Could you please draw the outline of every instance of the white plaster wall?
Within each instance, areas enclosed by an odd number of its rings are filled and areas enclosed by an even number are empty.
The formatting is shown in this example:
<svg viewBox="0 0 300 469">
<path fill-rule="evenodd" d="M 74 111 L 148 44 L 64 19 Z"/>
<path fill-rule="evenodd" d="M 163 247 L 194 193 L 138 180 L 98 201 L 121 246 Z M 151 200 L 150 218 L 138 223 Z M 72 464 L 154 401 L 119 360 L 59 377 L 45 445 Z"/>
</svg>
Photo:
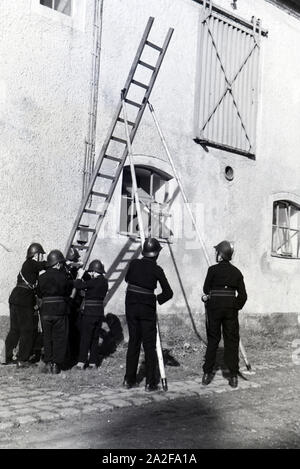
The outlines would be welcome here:
<svg viewBox="0 0 300 469">
<path fill-rule="evenodd" d="M 210 149 L 207 154 L 193 140 L 197 53 L 200 5 L 191 0 L 104 0 L 103 27 L 97 142 L 97 152 L 101 146 L 149 16 L 154 16 L 155 20 L 150 37 L 153 42 L 161 45 L 169 27 L 174 27 L 175 31 L 152 94 L 151 99 L 193 207 L 212 261 L 214 253 L 212 246 L 225 237 L 235 242 L 236 249 L 235 262 L 243 271 L 249 295 L 245 311 L 259 313 L 299 311 L 298 279 L 300 272 L 299 261 L 271 258 L 271 241 L 272 197 L 275 192 L 291 192 L 299 197 L 300 162 L 297 154 L 300 141 L 298 123 L 300 107 L 298 46 L 300 38 L 300 21 L 267 2 L 260 0 L 238 2 L 237 14 L 248 20 L 254 15 L 262 19 L 264 27 L 269 30 L 269 37 L 262 39 L 261 83 L 257 131 L 257 159 L 253 162 L 241 156 Z M 79 205 L 80 198 L 89 91 L 92 1 L 87 1 L 86 22 L 84 30 L 72 28 L 29 9 L 25 0 L 19 0 L 19 10 L 8 0 L 2 0 L 0 55 L 1 151 L 2 178 L 0 184 L 2 235 L 0 241 L 11 249 L 11 254 L 0 247 L 5 273 L 0 273 L 0 313 L 7 310 L 7 299 L 27 246 L 33 240 L 41 240 L 47 250 L 57 247 L 63 248 Z M 200 296 L 207 267 L 202 251 L 186 231 L 184 239 L 177 239 L 172 246 L 183 285 L 194 314 L 201 310 Z M 121 189 L 120 180 L 103 231 L 97 242 L 93 256 L 100 256 L 108 269 L 127 239 L 117 234 Z M 146 112 L 134 143 L 134 152 L 166 159 L 160 141 L 148 112 Z M 175 293 L 174 300 L 161 308 L 163 312 L 186 313 L 186 307 L 174 266 L 166 245 L 160 258 Z M 109 304 L 107 311 L 124 312 L 124 283 Z M 229 164 L 235 169 L 235 179 L 229 183 L 224 176 L 224 167 Z M 231 11 L 230 0 L 218 0 L 217 4 Z M 179 212 L 175 204 L 174 215 Z"/>
<path fill-rule="evenodd" d="M 1 179 L 0 183 L 1 243 L 11 251 L 10 253 L 0 246 L 1 265 L 0 284 L 0 314 L 7 314 L 8 308 L 7 300 L 11 289 L 15 284 L 16 276 L 25 257 L 27 247 L 33 241 L 40 241 L 47 251 L 54 248 L 63 249 L 81 198 L 81 186 L 85 137 L 87 126 L 92 35 L 91 22 L 93 15 L 93 1 L 89 0 L 86 5 L 85 30 L 76 29 L 59 20 L 64 15 L 41 6 L 41 15 L 36 1 L 20 0 L 14 2 L 2 0 L 0 4 L 0 87 L 1 91 L 0 140 Z"/>
<path fill-rule="evenodd" d="M 188 197 L 199 214 L 199 224 L 212 261 L 214 254 L 212 246 L 222 239 L 227 238 L 234 241 L 236 249 L 234 261 L 243 271 L 249 296 L 245 311 L 257 313 L 284 312 L 299 312 L 298 280 L 300 272 L 300 260 L 287 260 L 271 257 L 272 196 L 277 192 L 290 192 L 299 196 L 299 185 L 300 163 L 297 155 L 300 141 L 298 125 L 300 111 L 299 92 L 300 67 L 298 47 L 300 36 L 300 21 L 268 3 L 260 0 L 238 2 L 237 14 L 249 21 L 253 15 L 262 19 L 262 26 L 270 32 L 268 38 L 262 38 L 261 57 L 261 79 L 257 125 L 257 151 L 256 162 L 244 157 L 212 149 L 207 154 L 193 140 L 198 28 L 200 5 L 190 0 L 166 0 L 162 2 L 137 0 L 111 0 L 104 4 L 100 107 L 102 111 L 98 132 L 99 142 L 104 135 L 119 97 L 119 90 L 123 87 L 138 44 L 149 16 L 156 17 L 151 34 L 152 41 L 161 44 L 169 26 L 175 27 L 175 31 L 151 97 L 177 167 L 182 176 Z M 173 247 L 183 284 L 194 312 L 202 310 L 199 299 L 207 266 L 201 249 L 186 239 L 175 242 Z M 150 117 L 146 113 L 134 144 L 135 152 L 155 155 L 164 158 L 162 148 Z M 166 247 L 162 253 L 160 259 L 165 268 L 175 292 L 174 301 L 162 309 L 181 313 L 186 310 L 176 274 Z M 224 176 L 225 165 L 231 165 L 235 172 L 235 179 L 229 183 Z M 234 13 L 228 0 L 219 0 L 217 4 Z M 123 309 L 123 294 L 111 306 Z M 98 242 L 99 252 L 104 245 L 111 246 L 111 240 Z M 116 253 L 122 241 L 115 241 Z M 104 256 L 110 252 L 105 247 Z"/>
</svg>

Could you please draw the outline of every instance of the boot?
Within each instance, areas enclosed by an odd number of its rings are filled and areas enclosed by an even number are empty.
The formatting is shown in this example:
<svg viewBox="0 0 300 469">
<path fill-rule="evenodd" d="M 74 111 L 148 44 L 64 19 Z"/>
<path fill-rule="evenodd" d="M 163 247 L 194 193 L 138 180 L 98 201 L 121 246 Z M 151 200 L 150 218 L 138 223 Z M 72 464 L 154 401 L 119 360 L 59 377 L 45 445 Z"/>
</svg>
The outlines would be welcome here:
<svg viewBox="0 0 300 469">
<path fill-rule="evenodd" d="M 29 368 L 30 366 L 29 362 L 25 361 L 19 361 L 19 359 L 16 363 L 16 365 L 18 369 L 23 368 Z"/>
<path fill-rule="evenodd" d="M 127 389 L 135 388 L 139 386 L 140 385 L 136 382 L 131 383 L 129 382 L 128 382 L 126 378 L 125 377 L 123 383 L 123 387 L 125 387 Z"/>
<path fill-rule="evenodd" d="M 52 374 L 59 374 L 61 371 L 61 369 L 59 365 L 55 363 L 53 363 L 52 370 L 51 369 Z"/>
<path fill-rule="evenodd" d="M 85 364 L 82 362 L 78 362 L 75 366 L 74 368 L 77 370 L 84 370 Z"/>
<path fill-rule="evenodd" d="M 155 384 L 146 384 L 145 389 L 146 392 L 150 392 L 157 391 L 159 390 L 159 386 Z"/>
<path fill-rule="evenodd" d="M 202 383 L 203 385 L 207 385 L 210 384 L 214 376 L 214 374 L 212 373 L 204 373 L 202 379 Z"/>
<path fill-rule="evenodd" d="M 229 379 L 229 385 L 233 388 L 237 388 L 238 386 L 238 378 L 235 374 L 233 377 L 232 375 Z"/>
</svg>

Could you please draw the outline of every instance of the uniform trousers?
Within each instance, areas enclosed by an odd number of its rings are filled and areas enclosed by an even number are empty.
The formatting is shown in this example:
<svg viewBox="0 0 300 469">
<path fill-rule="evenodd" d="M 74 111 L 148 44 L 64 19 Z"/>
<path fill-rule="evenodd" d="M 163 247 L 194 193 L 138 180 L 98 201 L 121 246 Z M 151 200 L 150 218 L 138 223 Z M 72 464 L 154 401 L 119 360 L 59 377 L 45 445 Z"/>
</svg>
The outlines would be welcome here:
<svg viewBox="0 0 300 469">
<path fill-rule="evenodd" d="M 51 362 L 60 365 L 64 363 L 66 352 L 68 336 L 68 316 L 64 315 L 58 316 L 42 315 L 42 324 L 44 344 L 44 361 L 47 363 Z"/>
<path fill-rule="evenodd" d="M 28 361 L 31 352 L 33 339 L 34 321 L 34 315 L 33 308 L 27 306 L 23 306 L 12 304 L 10 304 L 10 329 L 5 342 L 6 348 L 6 360 L 12 359 L 13 355 L 13 350 L 19 342 L 18 360 L 23 361 Z"/>
<path fill-rule="evenodd" d="M 99 357 L 99 338 L 102 324 L 104 316 L 82 315 L 81 319 L 80 332 L 80 341 L 79 362 L 86 363 L 88 359 L 88 352 L 90 352 L 89 360 L 89 364 L 97 364 Z"/>
<path fill-rule="evenodd" d="M 129 340 L 126 361 L 126 379 L 129 384 L 132 384 L 136 382 L 136 377 L 141 345 L 143 345 L 145 355 L 146 375 L 146 384 L 155 385 L 156 381 L 156 366 L 157 362 L 156 351 L 156 310 L 152 306 L 143 304 L 137 304 L 126 304 L 126 317 L 129 334 Z"/>
<path fill-rule="evenodd" d="M 238 310 L 234 309 L 222 309 L 222 308 L 210 310 L 208 307 L 207 316 L 207 335 L 208 341 L 204 365 L 203 368 L 204 373 L 212 373 L 215 364 L 217 351 L 221 336 L 221 330 L 223 331 L 224 349 L 224 360 L 232 376 L 233 375 L 237 375 L 239 368 L 239 333 Z"/>
</svg>

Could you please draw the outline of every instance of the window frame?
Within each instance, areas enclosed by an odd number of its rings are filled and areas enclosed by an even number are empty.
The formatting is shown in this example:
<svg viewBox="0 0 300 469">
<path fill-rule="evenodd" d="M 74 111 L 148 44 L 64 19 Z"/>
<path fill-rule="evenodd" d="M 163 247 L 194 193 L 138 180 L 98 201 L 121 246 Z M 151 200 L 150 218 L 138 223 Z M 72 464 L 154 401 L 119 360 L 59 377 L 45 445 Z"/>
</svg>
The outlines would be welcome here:
<svg viewBox="0 0 300 469">
<path fill-rule="evenodd" d="M 158 230 L 159 234 L 153 234 L 152 227 L 152 217 L 155 218 L 155 213 L 150 207 L 150 211 L 148 219 L 148 228 L 144 226 L 145 236 L 149 236 L 149 234 L 163 242 L 172 242 L 172 229 L 164 226 L 165 220 L 167 218 L 172 218 L 172 215 L 168 211 L 167 215 L 163 210 L 169 205 L 166 203 L 160 203 L 155 200 L 155 193 L 153 192 L 154 186 L 154 175 L 159 176 L 164 185 L 166 183 L 173 178 L 172 177 L 164 174 L 156 168 L 139 164 L 141 165 L 135 165 L 135 171 L 138 176 L 138 169 L 147 170 L 150 172 L 150 192 L 149 197 L 151 200 L 151 206 L 162 208 L 159 210 L 158 221 L 159 225 Z M 130 172 L 130 166 L 125 166 L 122 171 L 121 190 L 120 219 L 119 225 L 120 227 L 118 234 L 139 239 L 141 234 L 133 232 L 133 223 L 135 218 L 136 206 L 131 185 L 131 195 L 123 194 L 124 169 Z M 125 199 L 131 202 L 131 213 L 127 215 L 127 226 L 130 226 L 130 231 L 121 230 L 123 211 L 123 200 Z M 168 236 L 163 236 L 163 229 L 168 230 Z M 139 195 L 140 203 L 143 203 L 143 198 Z"/>
<path fill-rule="evenodd" d="M 70 2 L 70 10 L 71 10 L 70 14 L 65 13 L 62 11 L 56 8 L 55 7 L 55 2 L 58 0 L 49 0 L 52 2 L 52 6 L 44 5 L 40 2 L 43 0 L 39 0 L 40 4 L 40 5 L 55 11 L 58 13 L 62 14 L 68 17 L 73 18 L 74 12 L 74 0 L 67 0 L 65 1 Z"/>
<path fill-rule="evenodd" d="M 31 11 L 48 20 L 54 23 L 58 23 L 64 26 L 80 31 L 84 33 L 86 29 L 86 21 L 87 9 L 88 5 L 87 0 L 72 0 L 72 15 L 70 16 L 63 13 L 59 11 L 43 5 L 40 2 L 40 0 L 31 0 Z"/>
<path fill-rule="evenodd" d="M 300 204 L 292 200 L 288 199 L 277 199 L 273 200 L 272 209 L 272 228 L 271 251 L 271 256 L 284 259 L 288 259 L 299 260 L 300 258 Z M 285 211 L 286 225 L 279 225 L 279 215 L 280 205 L 282 205 Z M 297 228 L 291 227 L 291 209 L 295 209 L 297 212 Z M 296 255 L 293 255 L 292 244 L 292 238 L 296 235 L 297 237 L 297 250 Z M 275 236 L 277 236 L 277 240 L 282 240 L 282 242 L 276 250 L 274 250 Z M 289 251 L 277 252 L 287 244 L 291 250 Z M 280 232 L 281 229 L 284 232 Z M 292 236 L 291 233 L 295 233 Z M 275 218 L 275 224 L 274 221 L 274 216 Z"/>
</svg>

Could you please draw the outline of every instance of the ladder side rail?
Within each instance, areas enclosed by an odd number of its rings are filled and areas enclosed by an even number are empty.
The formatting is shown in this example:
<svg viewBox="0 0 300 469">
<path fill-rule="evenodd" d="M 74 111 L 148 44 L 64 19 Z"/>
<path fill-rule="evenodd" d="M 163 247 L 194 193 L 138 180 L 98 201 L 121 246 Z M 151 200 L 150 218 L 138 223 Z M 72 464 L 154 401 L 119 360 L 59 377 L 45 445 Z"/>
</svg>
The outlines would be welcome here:
<svg viewBox="0 0 300 469">
<path fill-rule="evenodd" d="M 122 102 L 123 114 L 127 144 L 128 155 L 130 164 L 131 175 L 132 181 L 132 186 L 134 194 L 135 201 L 138 219 L 139 229 L 141 241 L 141 246 L 142 248 L 145 240 L 144 228 L 141 212 L 139 197 L 138 193 L 136 176 L 134 163 L 133 158 L 132 147 L 129 132 L 127 120 L 127 114 L 125 100 L 125 95 L 121 95 L 123 96 Z"/>
<path fill-rule="evenodd" d="M 149 87 L 145 94 L 144 100 L 146 105 L 151 93 L 153 87 L 157 77 L 159 71 L 163 60 L 167 51 L 170 41 L 174 31 L 174 28 L 169 28 L 168 32 L 165 39 L 164 43 L 162 47 L 162 50 L 159 55 L 155 66 L 155 70 L 152 75 L 149 83 Z"/>
<path fill-rule="evenodd" d="M 162 62 L 173 33 L 174 29 L 170 28 L 168 32 L 162 48 L 162 52 L 158 58 L 155 69 L 150 80 L 148 89 L 145 93 L 141 107 L 137 114 L 134 127 L 131 130 L 129 137 L 131 144 L 137 131 L 146 106 L 160 68 Z M 117 111 L 113 120 L 110 131 L 105 143 L 103 145 L 101 153 L 102 157 L 100 161 L 97 162 L 93 176 L 90 182 L 90 185 L 85 198 L 86 202 L 84 201 L 82 205 L 83 209 L 79 213 L 73 227 L 73 235 L 69 237 L 69 242 L 72 241 L 76 233 L 78 224 L 83 212 L 84 207 L 89 199 L 89 193 L 91 192 L 95 182 L 107 148 L 118 118 L 121 115 L 122 104 L 121 100 L 118 105 Z M 116 174 L 115 181 L 112 185 L 106 200 L 108 205 L 112 197 L 118 180 L 128 154 L 128 149 L 126 145 L 122 157 L 122 162 L 120 163 Z M 89 244 L 89 248 L 84 257 L 84 264 L 87 264 L 89 256 L 97 238 L 104 216 L 101 216 L 98 221 L 95 230 L 95 232 L 92 236 Z M 124 99 L 126 98 L 132 77 L 130 72 L 129 76 L 125 84 L 124 93 Z M 136 67 L 133 66 L 131 71 L 134 74 L 139 58 L 144 48 L 142 48 L 139 55 L 136 55 Z M 106 213 L 108 207 L 106 204 L 105 213 Z"/>
<path fill-rule="evenodd" d="M 152 104 L 148 103 L 149 108 L 157 129 L 163 144 L 166 153 L 170 163 L 176 180 L 179 187 L 185 204 L 188 210 L 192 223 L 202 247 L 205 257 L 208 266 L 210 266 L 210 262 L 206 247 L 196 223 L 196 221 L 189 204 L 185 191 L 180 179 L 177 171 L 172 157 L 169 150 L 165 139 L 157 119 Z"/>
<path fill-rule="evenodd" d="M 100 167 L 102 164 L 104 157 L 119 116 L 121 112 L 122 105 L 120 101 L 118 105 L 111 124 L 106 138 L 102 146 L 94 171 L 83 199 L 69 237 L 67 243 L 65 250 L 66 255 L 72 244 L 81 218 L 84 210 L 89 200 L 90 194 L 97 178 Z M 129 85 L 137 67 L 150 31 L 153 24 L 154 18 L 150 17 L 148 21 L 143 35 L 141 40 L 136 54 L 131 68 L 128 75 L 125 85 L 125 97 L 127 94 Z"/>
</svg>

